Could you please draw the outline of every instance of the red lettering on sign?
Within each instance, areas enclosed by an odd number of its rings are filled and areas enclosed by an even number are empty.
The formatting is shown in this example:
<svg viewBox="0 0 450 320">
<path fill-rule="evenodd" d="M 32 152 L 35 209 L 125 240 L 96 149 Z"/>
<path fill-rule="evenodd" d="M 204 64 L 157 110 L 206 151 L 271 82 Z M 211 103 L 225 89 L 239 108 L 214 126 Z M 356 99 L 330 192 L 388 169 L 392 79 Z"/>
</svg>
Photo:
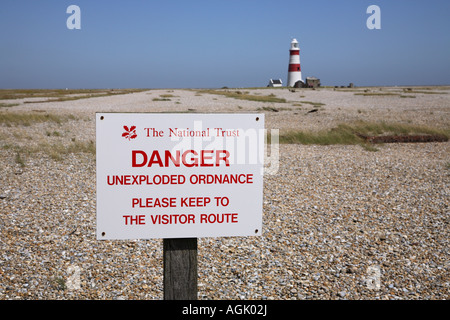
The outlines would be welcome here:
<svg viewBox="0 0 450 320">
<path fill-rule="evenodd" d="M 132 201 L 132 208 L 138 207 L 141 208 L 146 208 L 157 207 L 161 208 L 172 207 L 176 207 L 176 198 L 144 198 L 133 198 Z"/>
<path fill-rule="evenodd" d="M 200 223 L 237 223 L 238 221 L 237 217 L 238 213 L 223 213 L 219 214 L 201 214 L 200 217 Z"/>
<path fill-rule="evenodd" d="M 203 207 L 207 205 L 207 204 L 211 202 L 211 199 L 208 197 L 187 197 L 185 198 L 181 198 L 181 207 Z"/>
<path fill-rule="evenodd" d="M 175 151 L 174 156 L 171 151 L 167 150 L 164 151 L 164 164 L 163 162 L 159 150 L 153 150 L 150 156 L 144 151 L 140 150 L 132 150 L 132 167 L 145 167 L 143 166 L 151 167 L 156 164 L 160 167 L 169 167 L 171 163 L 176 166 L 180 166 L 180 156 L 181 158 L 181 163 L 187 167 L 208 167 L 224 165 L 226 166 L 230 166 L 229 162 L 230 152 L 226 150 L 202 150 L 198 152 L 194 150 L 186 150 L 181 154 L 180 150 Z"/>
<path fill-rule="evenodd" d="M 134 225 L 132 224 L 139 225 L 145 225 L 145 216 L 143 215 L 135 215 L 137 216 L 129 215 L 123 215 L 123 216 L 125 220 L 125 225 Z"/>
<path fill-rule="evenodd" d="M 153 215 L 150 217 L 153 224 L 186 224 L 195 223 L 195 215 L 193 214 L 165 214 L 161 215 Z"/>
<path fill-rule="evenodd" d="M 179 167 L 180 165 L 180 152 L 178 149 L 176 152 L 176 156 L 175 160 L 172 156 L 172 154 L 170 151 L 166 150 L 165 153 L 165 167 L 168 167 L 169 165 L 169 158 L 175 166 Z"/>
<path fill-rule="evenodd" d="M 201 162 L 200 166 L 205 167 L 210 166 L 214 166 L 214 163 L 205 163 L 205 160 L 212 160 L 213 158 L 213 150 L 202 150 L 201 153 Z M 205 153 L 209 153 L 211 154 L 210 156 L 206 155 L 205 154 Z"/>
</svg>

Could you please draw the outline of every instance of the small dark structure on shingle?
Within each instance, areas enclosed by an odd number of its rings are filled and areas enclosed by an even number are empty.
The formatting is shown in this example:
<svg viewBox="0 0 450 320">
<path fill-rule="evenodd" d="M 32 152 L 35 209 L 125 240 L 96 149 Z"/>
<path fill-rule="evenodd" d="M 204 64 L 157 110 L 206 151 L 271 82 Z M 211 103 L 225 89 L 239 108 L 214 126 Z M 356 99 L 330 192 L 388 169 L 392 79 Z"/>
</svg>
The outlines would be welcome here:
<svg viewBox="0 0 450 320">
<path fill-rule="evenodd" d="M 320 79 L 319 79 L 315 77 L 307 77 L 305 86 L 308 88 L 316 88 L 320 87 Z"/>
</svg>

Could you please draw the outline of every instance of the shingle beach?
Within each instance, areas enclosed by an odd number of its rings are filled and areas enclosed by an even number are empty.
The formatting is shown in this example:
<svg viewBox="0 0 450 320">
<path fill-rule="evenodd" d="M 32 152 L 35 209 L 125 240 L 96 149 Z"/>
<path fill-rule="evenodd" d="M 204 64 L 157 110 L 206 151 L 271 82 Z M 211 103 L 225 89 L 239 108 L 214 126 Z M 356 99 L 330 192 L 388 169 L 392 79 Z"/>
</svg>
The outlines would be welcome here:
<svg viewBox="0 0 450 320">
<path fill-rule="evenodd" d="M 40 116 L 38 120 L 30 116 L 27 121 L 1 120 L 0 130 L 0 299 L 163 299 L 162 240 L 96 241 L 96 174 L 95 143 L 95 112 L 264 113 L 266 129 L 278 129 L 280 134 L 295 130 L 316 132 L 359 121 L 379 122 L 383 121 L 445 129 L 450 128 L 450 87 L 409 88 L 403 87 L 366 88 L 274 89 L 226 89 L 231 92 L 284 99 L 280 102 L 252 101 L 216 94 L 212 90 L 176 89 L 157 89 L 125 94 L 65 101 L 41 102 L 42 98 L 1 100 L 0 118 L 20 114 Z M 423 143 L 389 143 L 377 145 L 374 151 L 358 145 L 279 144 L 279 170 L 264 176 L 263 236 L 256 237 L 198 238 L 198 299 L 450 299 L 450 141 Z"/>
</svg>

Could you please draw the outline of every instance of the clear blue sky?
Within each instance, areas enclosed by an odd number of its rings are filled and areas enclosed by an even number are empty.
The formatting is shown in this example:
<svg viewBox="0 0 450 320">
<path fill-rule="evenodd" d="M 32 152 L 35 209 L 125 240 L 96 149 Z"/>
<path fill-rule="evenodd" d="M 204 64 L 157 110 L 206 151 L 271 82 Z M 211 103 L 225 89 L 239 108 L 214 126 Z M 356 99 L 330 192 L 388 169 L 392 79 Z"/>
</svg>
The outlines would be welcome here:
<svg viewBox="0 0 450 320">
<path fill-rule="evenodd" d="M 286 84 L 290 41 L 295 37 L 299 42 L 303 78 L 313 76 L 320 78 L 323 85 L 348 85 L 351 81 L 357 85 L 450 85 L 450 0 L 340 0 L 277 1 L 253 0 L 208 0 L 204 1 L 96 0 L 0 0 L 0 88 L 190 88 L 266 86 L 270 78 L 281 78 Z M 366 27 L 367 7 L 374 4 L 381 8 L 381 30 L 370 30 Z M 81 8 L 81 30 L 70 30 L 66 27 L 67 7 L 73 4 Z"/>
</svg>

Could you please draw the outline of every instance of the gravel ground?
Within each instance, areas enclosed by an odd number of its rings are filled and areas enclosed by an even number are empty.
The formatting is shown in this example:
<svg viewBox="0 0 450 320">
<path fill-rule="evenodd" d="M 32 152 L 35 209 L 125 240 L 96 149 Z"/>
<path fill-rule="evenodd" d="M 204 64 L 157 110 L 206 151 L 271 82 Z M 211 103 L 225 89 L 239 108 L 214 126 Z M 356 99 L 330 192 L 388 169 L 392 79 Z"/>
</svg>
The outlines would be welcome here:
<svg viewBox="0 0 450 320">
<path fill-rule="evenodd" d="M 384 144 L 375 153 L 358 146 L 281 145 L 278 173 L 264 175 L 263 237 L 200 238 L 198 242 L 199 299 L 449 299 L 450 282 L 449 263 L 450 142 L 412 144 Z M 329 89 L 289 91 L 285 89 L 238 89 L 261 95 L 273 94 L 286 99 L 288 103 L 270 103 L 241 100 L 189 90 L 153 90 L 125 95 L 48 103 L 23 103 L 27 100 L 4 101 L 20 105 L 1 108 L 0 115 L 9 113 L 54 114 L 66 119 L 60 122 L 47 121 L 28 125 L 0 124 L 0 299 L 162 299 L 162 240 L 100 241 L 95 240 L 96 210 L 95 154 L 76 152 L 54 157 L 43 146 L 95 142 L 95 112 L 265 112 L 267 128 L 280 130 L 299 129 L 318 130 L 331 128 L 340 123 L 358 120 L 384 120 L 449 128 L 450 90 L 446 88 L 419 89 L 389 88 L 369 88 L 350 91 Z M 396 95 L 355 96 L 356 92 L 391 93 Z M 311 102 L 322 103 L 314 113 L 307 113 L 314 107 Z M 170 101 L 152 100 L 170 94 Z M 279 112 L 263 110 L 267 105 Z"/>
</svg>

